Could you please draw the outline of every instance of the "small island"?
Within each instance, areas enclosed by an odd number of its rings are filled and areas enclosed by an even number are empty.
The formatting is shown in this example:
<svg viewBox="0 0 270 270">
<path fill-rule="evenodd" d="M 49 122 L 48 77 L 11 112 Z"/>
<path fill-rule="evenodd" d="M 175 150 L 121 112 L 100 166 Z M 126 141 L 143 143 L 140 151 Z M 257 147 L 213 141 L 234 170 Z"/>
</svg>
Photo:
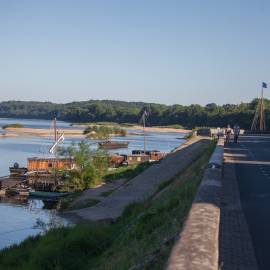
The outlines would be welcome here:
<svg viewBox="0 0 270 270">
<path fill-rule="evenodd" d="M 7 124 L 3 126 L 2 125 L 2 129 L 13 128 L 24 128 L 24 126 L 20 123 L 13 123 L 11 124 Z"/>
</svg>

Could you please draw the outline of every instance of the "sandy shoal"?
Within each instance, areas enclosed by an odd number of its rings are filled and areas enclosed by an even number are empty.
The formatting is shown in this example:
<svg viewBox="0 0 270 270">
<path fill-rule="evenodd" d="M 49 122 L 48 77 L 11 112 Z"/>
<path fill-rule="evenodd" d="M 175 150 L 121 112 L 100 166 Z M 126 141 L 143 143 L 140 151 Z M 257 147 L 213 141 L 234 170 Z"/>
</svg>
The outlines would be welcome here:
<svg viewBox="0 0 270 270">
<path fill-rule="evenodd" d="M 190 130 L 182 129 L 161 127 L 145 127 L 145 130 L 151 132 L 172 132 L 179 133 L 183 134 L 184 133 L 188 133 L 192 131 Z M 133 130 L 142 130 L 143 128 L 143 127 L 138 125 L 137 127 L 137 125 L 135 126 L 128 127 L 128 129 Z"/>
<path fill-rule="evenodd" d="M 25 136 L 33 136 L 46 137 L 50 137 L 54 135 L 53 131 L 50 129 L 30 128 L 9 128 L 5 129 L 5 135 L 1 135 L 4 137 L 8 137 Z M 58 134 L 60 134 L 64 133 L 65 137 L 85 137 L 84 133 L 83 135 L 83 130 L 73 129 L 58 129 Z"/>
<path fill-rule="evenodd" d="M 45 129 L 39 128 L 6 128 L 4 134 L 0 134 L 0 138 L 8 137 L 27 136 L 49 137 L 51 137 L 54 135 L 53 130 L 44 128 Z M 66 137 L 75 138 L 85 138 L 85 136 L 82 129 L 74 129 L 68 128 L 70 129 L 58 129 L 58 134 L 60 134 L 64 133 L 65 138 Z M 181 133 L 181 134 L 190 132 L 190 130 L 171 128 L 150 127 L 146 127 L 145 130 L 151 132 L 170 132 Z M 132 126 L 127 128 L 130 130 L 141 130 L 144 128 L 141 126 Z"/>
</svg>

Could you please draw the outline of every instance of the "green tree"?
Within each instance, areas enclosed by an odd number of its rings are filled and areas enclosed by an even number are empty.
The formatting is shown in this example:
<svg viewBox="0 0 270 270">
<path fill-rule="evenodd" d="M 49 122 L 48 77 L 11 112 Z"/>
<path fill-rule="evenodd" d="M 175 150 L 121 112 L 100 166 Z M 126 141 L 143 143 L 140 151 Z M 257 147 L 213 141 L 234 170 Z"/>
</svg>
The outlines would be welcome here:
<svg viewBox="0 0 270 270">
<path fill-rule="evenodd" d="M 71 157 L 74 158 L 75 165 L 74 169 L 68 172 L 68 178 L 67 176 L 68 185 L 73 185 L 76 190 L 83 190 L 94 186 L 102 182 L 104 176 L 108 169 L 109 163 L 109 158 L 108 153 L 102 150 L 92 150 L 89 145 L 86 141 L 82 141 L 77 144 L 74 144 L 68 147 L 67 149 L 61 150 L 61 154 L 66 153 Z"/>
</svg>

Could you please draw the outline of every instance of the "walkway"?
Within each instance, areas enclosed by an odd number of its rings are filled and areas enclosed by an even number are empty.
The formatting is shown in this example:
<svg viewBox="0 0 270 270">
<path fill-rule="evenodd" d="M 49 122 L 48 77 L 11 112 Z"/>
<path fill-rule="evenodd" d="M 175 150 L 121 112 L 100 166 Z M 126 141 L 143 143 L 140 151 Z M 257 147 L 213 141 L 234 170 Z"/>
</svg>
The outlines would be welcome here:
<svg viewBox="0 0 270 270">
<path fill-rule="evenodd" d="M 243 136 L 238 144 L 229 143 L 225 151 L 225 161 L 223 191 L 223 200 L 221 220 L 221 246 L 220 255 L 224 265 L 222 269 L 269 270 L 270 268 L 269 246 L 270 240 L 270 143 L 270 137 L 256 136 Z M 258 268 L 256 266 L 256 260 L 257 258 Z"/>
</svg>

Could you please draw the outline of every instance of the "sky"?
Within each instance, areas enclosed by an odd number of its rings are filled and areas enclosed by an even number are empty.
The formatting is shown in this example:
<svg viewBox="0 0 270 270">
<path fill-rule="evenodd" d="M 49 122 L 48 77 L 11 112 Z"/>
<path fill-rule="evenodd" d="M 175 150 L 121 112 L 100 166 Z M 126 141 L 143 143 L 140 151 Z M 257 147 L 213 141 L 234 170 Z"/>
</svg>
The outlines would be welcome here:
<svg viewBox="0 0 270 270">
<path fill-rule="evenodd" d="M 270 1 L 264 0 L 175 0 L 45 0 L 0 0 L 0 101 L 9 100 L 32 100 L 58 102 L 63 103 L 67 102 L 94 99 L 106 99 L 151 102 L 169 104 L 205 104 L 213 102 L 220 104 L 247 102 L 259 95 L 262 81 L 269 82 L 269 87 L 265 92 L 266 97 L 270 98 Z"/>
</svg>

